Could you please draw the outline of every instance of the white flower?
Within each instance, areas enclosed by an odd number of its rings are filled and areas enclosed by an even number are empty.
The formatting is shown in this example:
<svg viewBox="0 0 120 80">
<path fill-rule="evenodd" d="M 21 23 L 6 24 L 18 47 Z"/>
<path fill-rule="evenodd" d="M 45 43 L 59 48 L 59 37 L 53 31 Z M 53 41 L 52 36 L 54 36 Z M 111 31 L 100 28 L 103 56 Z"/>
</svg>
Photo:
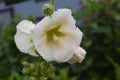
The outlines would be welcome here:
<svg viewBox="0 0 120 80">
<path fill-rule="evenodd" d="M 75 50 L 75 51 L 72 57 L 68 62 L 68 63 L 72 64 L 77 62 L 81 63 L 84 59 L 86 55 L 86 52 L 83 48 L 79 47 Z"/>
<path fill-rule="evenodd" d="M 35 25 L 35 23 L 34 25 L 31 21 L 25 20 L 21 21 L 17 26 L 17 31 L 14 37 L 17 48 L 22 52 L 27 53 L 33 56 L 38 56 L 35 51 L 35 48 L 32 41 L 31 33 L 31 29 L 36 26 Z"/>
<path fill-rule="evenodd" d="M 67 9 L 60 9 L 56 11 L 50 16 L 52 17 L 48 16 L 47 16 L 44 18 L 38 23 L 37 22 L 36 28 L 35 26 L 32 30 L 32 34 L 33 40 L 35 47 L 38 52 L 44 59 L 48 61 L 65 62 L 69 60 L 70 60 L 74 53 L 75 49 L 79 47 L 82 37 L 82 33 L 75 25 L 76 22 L 72 16 L 71 10 Z"/>
</svg>

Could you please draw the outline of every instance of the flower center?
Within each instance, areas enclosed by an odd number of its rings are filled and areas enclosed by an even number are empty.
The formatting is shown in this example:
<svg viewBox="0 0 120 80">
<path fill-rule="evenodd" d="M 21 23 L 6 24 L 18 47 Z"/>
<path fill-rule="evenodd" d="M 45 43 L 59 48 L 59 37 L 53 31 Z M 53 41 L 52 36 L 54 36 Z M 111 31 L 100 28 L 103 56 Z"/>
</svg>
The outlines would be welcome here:
<svg viewBox="0 0 120 80">
<path fill-rule="evenodd" d="M 58 25 L 52 29 L 48 30 L 47 33 L 47 42 L 50 43 L 54 43 L 58 42 L 58 38 L 60 37 L 64 37 L 65 35 L 66 34 L 60 31 L 61 25 Z"/>
</svg>

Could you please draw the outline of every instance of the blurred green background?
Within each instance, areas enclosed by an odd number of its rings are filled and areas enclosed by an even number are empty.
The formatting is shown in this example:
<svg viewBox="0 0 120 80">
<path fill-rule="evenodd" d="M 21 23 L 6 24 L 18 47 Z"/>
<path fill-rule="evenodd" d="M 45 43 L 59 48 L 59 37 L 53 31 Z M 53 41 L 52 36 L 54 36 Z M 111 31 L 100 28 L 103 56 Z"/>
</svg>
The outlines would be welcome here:
<svg viewBox="0 0 120 80">
<path fill-rule="evenodd" d="M 61 64 L 55 63 L 54 65 L 56 66 L 55 77 L 49 80 L 120 80 L 120 0 L 80 0 L 79 3 L 79 9 L 73 12 L 73 15 L 77 22 L 76 25 L 80 28 L 84 35 L 83 38 L 82 42 L 80 46 L 87 50 L 87 54 L 85 59 L 81 64 L 79 63 L 73 64 L 71 65 L 67 63 L 63 63 Z M 14 42 L 14 35 L 16 31 L 16 24 L 23 19 L 22 15 L 18 14 L 15 14 L 11 19 L 9 25 L 5 24 L 0 24 L 0 80 L 28 80 L 28 76 L 22 74 L 22 70 L 23 66 L 22 65 L 22 61 L 26 61 L 33 62 L 37 63 L 37 59 L 31 56 L 21 53 L 20 52 L 16 47 L 16 46 Z M 34 16 L 32 14 L 28 16 L 28 20 L 34 21 L 36 20 Z"/>
</svg>

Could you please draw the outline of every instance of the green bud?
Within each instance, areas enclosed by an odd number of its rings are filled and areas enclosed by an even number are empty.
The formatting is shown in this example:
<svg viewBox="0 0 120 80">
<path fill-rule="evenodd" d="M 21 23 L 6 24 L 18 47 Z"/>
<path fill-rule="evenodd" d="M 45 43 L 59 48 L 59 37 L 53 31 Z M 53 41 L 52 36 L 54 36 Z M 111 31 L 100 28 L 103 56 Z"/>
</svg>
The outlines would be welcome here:
<svg viewBox="0 0 120 80">
<path fill-rule="evenodd" d="M 29 63 L 25 61 L 23 63 L 24 69 L 23 67 L 23 72 L 24 74 L 28 74 L 32 73 L 35 69 L 35 65 L 31 63 Z"/>
<path fill-rule="evenodd" d="M 42 61 L 39 66 L 40 70 L 44 70 L 44 69 L 46 66 L 45 61 Z"/>
<path fill-rule="evenodd" d="M 51 78 L 54 77 L 54 72 L 55 68 L 53 66 L 49 66 L 49 67 L 46 71 L 46 73 L 47 71 L 46 76 Z"/>
<path fill-rule="evenodd" d="M 25 61 L 23 62 L 22 63 L 24 67 L 30 66 L 29 65 L 29 63 Z"/>
<path fill-rule="evenodd" d="M 31 69 L 29 68 L 23 68 L 23 72 L 22 70 L 23 74 L 27 74 L 31 73 Z"/>
<path fill-rule="evenodd" d="M 54 10 L 54 6 L 51 4 L 44 4 L 42 8 L 43 13 L 50 16 L 53 14 Z"/>
<path fill-rule="evenodd" d="M 30 64 L 30 68 L 32 72 L 33 71 L 35 70 L 35 65 L 34 64 Z"/>
</svg>

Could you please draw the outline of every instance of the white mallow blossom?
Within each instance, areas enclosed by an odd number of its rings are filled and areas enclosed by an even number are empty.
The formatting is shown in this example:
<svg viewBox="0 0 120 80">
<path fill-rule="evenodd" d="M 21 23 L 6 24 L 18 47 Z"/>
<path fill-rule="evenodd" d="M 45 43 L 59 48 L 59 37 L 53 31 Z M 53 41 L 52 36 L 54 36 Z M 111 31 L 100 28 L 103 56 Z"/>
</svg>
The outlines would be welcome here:
<svg viewBox="0 0 120 80">
<path fill-rule="evenodd" d="M 81 63 L 84 59 L 86 54 L 86 52 L 83 48 L 79 47 L 75 50 L 75 51 L 72 57 L 68 62 L 68 63 L 72 64 L 77 62 Z"/>
<path fill-rule="evenodd" d="M 76 22 L 72 16 L 71 10 L 67 9 L 60 9 L 56 11 L 50 16 L 47 16 L 41 20 L 41 21 L 36 24 L 36 28 L 35 26 L 32 30 L 32 34 L 33 42 L 35 46 L 35 47 L 38 52 L 44 59 L 48 61 L 65 62 L 69 61 L 74 55 L 75 50 L 79 47 L 82 37 L 83 34 L 82 33 L 75 25 Z"/>
<path fill-rule="evenodd" d="M 38 56 L 35 51 L 35 48 L 33 42 L 32 43 L 31 30 L 34 26 L 35 28 L 35 23 L 34 25 L 31 21 L 25 20 L 21 21 L 17 26 L 17 31 L 14 37 L 17 48 L 22 52 L 27 53 L 33 56 Z"/>
<path fill-rule="evenodd" d="M 86 51 L 78 46 L 80 45 L 82 39 L 82 35 L 83 35 L 81 31 L 75 26 L 76 22 L 72 16 L 71 14 L 72 14 L 71 10 L 67 9 L 60 9 L 56 11 L 50 16 L 47 16 L 44 18 L 39 22 L 36 25 L 31 22 L 32 21 L 25 20 L 21 21 L 17 26 L 17 31 L 14 38 L 15 38 L 15 42 L 17 47 L 20 51 L 34 56 L 38 56 L 36 52 L 37 51 L 39 55 L 43 57 L 46 61 L 66 62 L 71 63 L 80 62 L 84 59 Z"/>
</svg>

